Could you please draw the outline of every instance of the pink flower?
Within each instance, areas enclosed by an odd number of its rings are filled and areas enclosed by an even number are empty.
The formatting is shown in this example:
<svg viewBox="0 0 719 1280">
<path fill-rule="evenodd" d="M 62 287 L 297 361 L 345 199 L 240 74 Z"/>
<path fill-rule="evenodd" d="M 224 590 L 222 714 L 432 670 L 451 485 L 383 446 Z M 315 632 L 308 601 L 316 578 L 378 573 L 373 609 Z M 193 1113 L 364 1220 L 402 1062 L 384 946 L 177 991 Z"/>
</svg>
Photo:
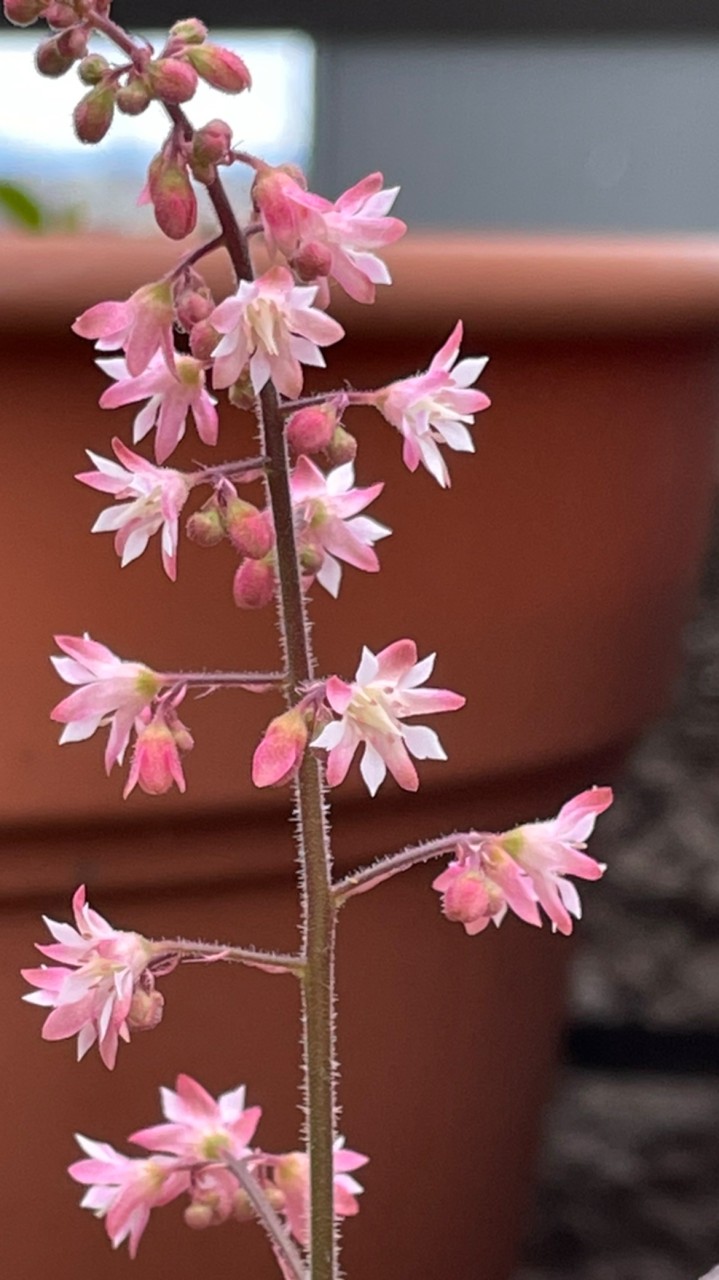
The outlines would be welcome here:
<svg viewBox="0 0 719 1280">
<path fill-rule="evenodd" d="M 293 398 L 300 394 L 302 387 L 302 363 L 323 368 L 325 363 L 319 348 L 337 342 L 344 334 L 342 327 L 333 319 L 311 306 L 318 289 L 295 286 L 290 270 L 279 265 L 252 282 L 242 281 L 235 296 L 222 301 L 209 318 L 210 324 L 224 336 L 213 353 L 215 359 L 213 382 L 216 388 L 230 387 L 238 378 L 249 361 L 251 383 L 257 395 L 271 378 L 280 393 Z"/>
<path fill-rule="evenodd" d="M 283 1210 L 289 1229 L 301 1245 L 307 1245 L 309 1237 L 309 1160 L 304 1152 L 292 1152 L 285 1155 L 271 1158 L 275 1184 L 284 1194 Z M 334 1145 L 334 1212 L 337 1217 L 355 1216 L 360 1210 L 356 1197 L 364 1190 L 349 1174 L 368 1163 L 369 1157 L 344 1148 L 344 1138 L 338 1138 Z"/>
<path fill-rule="evenodd" d="M 154 1018 L 133 1018 L 133 998 L 138 991 L 150 995 L 155 983 L 147 967 L 153 956 L 149 943 L 137 933 L 116 930 L 86 903 L 85 888 L 80 886 L 72 899 L 75 927 L 43 918 L 56 941 L 48 945 L 37 944 L 37 950 L 57 964 L 22 971 L 24 978 L 39 990 L 22 998 L 29 1002 L 52 1009 L 43 1026 L 42 1038 L 52 1041 L 78 1035 L 77 1052 L 80 1060 L 97 1040 L 102 1061 L 110 1070 L 114 1067 L 120 1038 L 129 1041 L 130 1029 L 156 1025 L 161 1015 L 161 1002 L 152 1001 Z"/>
<path fill-rule="evenodd" d="M 379 483 L 367 488 L 354 488 L 354 465 L 348 462 L 325 475 L 309 458 L 302 456 L 298 460 L 291 477 L 291 491 L 294 511 L 298 526 L 298 543 L 301 552 L 306 548 L 318 551 L 321 561 L 315 575 L 322 586 L 335 598 L 338 594 L 342 575 L 341 561 L 368 572 L 378 572 L 379 562 L 373 548 L 374 542 L 389 535 L 391 530 L 371 518 L 359 515 L 382 491 L 384 485 Z"/>
<path fill-rule="evenodd" d="M 421 462 L 443 488 L 450 485 L 449 473 L 437 444 L 445 444 L 457 451 L 474 452 L 474 445 L 466 424 L 473 424 L 473 415 L 489 406 L 490 400 L 483 392 L 468 389 L 480 375 L 487 363 L 487 357 L 464 359 L 454 368 L 463 334 L 463 322 L 459 321 L 445 344 L 434 357 L 427 371 L 395 382 L 375 393 L 372 401 L 388 421 L 399 430 L 404 438 L 403 459 L 409 469 L 414 472 Z"/>
<path fill-rule="evenodd" d="M 135 377 L 143 372 L 156 352 L 161 351 L 169 368 L 173 369 L 174 355 L 173 327 L 174 313 L 171 284 L 166 280 L 140 287 L 126 302 L 108 301 L 97 304 L 84 311 L 72 325 L 73 331 L 83 337 L 97 340 L 96 345 L 100 350 L 125 349 L 128 370 Z"/>
<path fill-rule="evenodd" d="M 62 680 L 70 684 L 81 686 L 53 708 L 50 718 L 66 726 L 61 735 L 60 743 L 87 740 L 101 725 L 110 723 L 111 727 L 105 754 L 105 765 L 108 773 L 116 761 L 121 764 L 135 719 L 150 705 L 162 687 L 163 678 L 142 663 L 119 660 L 108 648 L 85 635 L 84 637 L 56 636 L 55 641 L 66 656 L 50 658 Z"/>
<path fill-rule="evenodd" d="M 216 1100 L 198 1083 L 187 1075 L 181 1074 L 176 1079 L 176 1092 L 163 1087 L 161 1091 L 163 1113 L 169 1123 L 149 1127 L 133 1133 L 129 1139 L 151 1151 L 159 1151 L 191 1160 L 217 1162 L 228 1155 L 239 1161 L 250 1154 L 248 1145 L 252 1138 L 261 1116 L 261 1107 L 245 1108 L 245 1086 L 223 1094 Z"/>
<path fill-rule="evenodd" d="M 456 859 L 433 881 L 433 888 L 443 894 L 443 909 L 448 918 L 462 922 L 468 935 L 483 931 L 491 919 L 498 925 L 509 908 L 526 922 L 538 926 L 542 923 L 539 907 L 543 908 L 555 929 L 568 936 L 572 931 L 572 917 L 581 918 L 581 904 L 574 884 L 563 877 L 570 875 L 587 880 L 597 880 L 606 868 L 584 852 L 597 817 L 612 804 L 612 789 L 604 787 L 587 790 L 565 804 L 556 818 L 522 826 L 501 834 L 474 833 L 458 842 Z"/>
<path fill-rule="evenodd" d="M 383 175 L 378 172 L 371 174 L 346 191 L 333 203 L 322 197 L 308 192 L 288 174 L 275 170 L 268 181 L 260 171 L 254 190 L 270 252 L 282 251 L 304 280 L 322 276 L 332 276 L 352 298 L 361 303 L 374 302 L 376 284 L 391 284 L 391 276 L 384 262 L 371 251 L 395 242 L 406 232 L 406 224 L 399 219 L 387 216 L 399 191 L 398 187 L 383 189 Z"/>
<path fill-rule="evenodd" d="M 115 552 L 120 556 L 122 567 L 139 557 L 144 551 L 151 536 L 161 530 L 161 547 L 163 566 L 168 577 L 175 582 L 179 517 L 190 491 L 191 485 L 187 477 L 178 471 L 155 466 L 114 438 L 111 444 L 118 462 L 106 459 L 88 450 L 87 455 L 98 470 L 76 474 L 75 478 L 96 490 L 112 494 L 120 504 L 103 510 L 93 525 L 92 532 L 115 531 Z"/>
<path fill-rule="evenodd" d="M 175 709 L 186 693 L 183 687 L 177 694 L 160 702 L 152 714 L 147 707 L 138 717 L 135 724 L 137 736 L 133 749 L 132 762 L 123 795 L 126 799 L 137 784 L 146 794 L 155 795 L 165 794 L 175 783 L 182 794 L 186 791 L 186 785 L 179 751 L 188 751 L 195 745 L 190 732 L 177 715 Z"/>
<path fill-rule="evenodd" d="M 365 744 L 360 771 L 371 795 L 375 794 L 389 770 L 399 785 L 406 790 L 417 790 L 419 781 L 409 753 L 418 759 L 447 759 L 436 733 L 426 727 L 402 723 L 407 716 L 458 709 L 465 704 L 464 697 L 448 690 L 418 688 L 431 674 L 435 658 L 434 653 L 418 663 L 416 646 L 412 640 L 406 639 L 395 642 L 375 655 L 365 647 L 354 683 L 349 684 L 334 676 L 327 682 L 326 695 L 329 705 L 341 718 L 326 726 L 311 745 L 328 750 L 327 780 L 331 787 L 343 782 L 359 743 Z"/>
<path fill-rule="evenodd" d="M 97 360 L 98 366 L 116 382 L 100 396 L 101 408 L 115 408 L 146 399 L 147 403 L 135 417 L 133 425 L 133 442 L 138 443 L 155 426 L 155 457 L 162 464 L 175 449 L 185 434 L 187 414 L 191 411 L 202 443 L 216 445 L 218 432 L 218 417 L 215 400 L 206 389 L 203 363 L 189 355 L 174 355 L 171 362 L 156 354 L 139 376 L 130 376 L 129 365 L 122 359 Z"/>
<path fill-rule="evenodd" d="M 138 1159 L 127 1157 L 116 1151 L 109 1144 L 96 1142 L 78 1134 L 75 1139 L 89 1158 L 75 1161 L 67 1170 L 75 1181 L 88 1187 L 80 1206 L 91 1209 L 97 1217 L 104 1218 L 106 1230 L 114 1249 L 128 1238 L 130 1258 L 134 1258 L 152 1209 L 169 1203 L 189 1188 L 190 1175 L 174 1158 L 159 1156 Z"/>
</svg>

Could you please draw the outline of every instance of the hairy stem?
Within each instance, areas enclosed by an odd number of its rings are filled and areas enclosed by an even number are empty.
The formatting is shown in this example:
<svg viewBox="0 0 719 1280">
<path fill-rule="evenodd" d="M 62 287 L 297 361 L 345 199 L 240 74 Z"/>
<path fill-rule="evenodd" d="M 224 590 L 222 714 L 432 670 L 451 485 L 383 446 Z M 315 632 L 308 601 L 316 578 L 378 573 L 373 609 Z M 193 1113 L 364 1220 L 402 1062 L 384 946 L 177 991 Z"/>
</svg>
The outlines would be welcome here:
<svg viewBox="0 0 719 1280">
<path fill-rule="evenodd" d="M 209 963 L 220 961 L 295 973 L 299 977 L 303 972 L 306 964 L 302 956 L 277 953 L 257 949 L 253 947 L 245 947 L 180 939 L 160 939 L 150 943 L 157 961 L 176 959 Z"/>
<path fill-rule="evenodd" d="M 338 908 L 350 897 L 370 890 L 380 883 L 413 866 L 439 857 L 452 851 L 460 841 L 467 839 L 472 833 L 456 833 L 452 835 L 410 846 L 396 853 L 380 858 L 375 862 L 352 873 L 334 884 L 332 893 L 335 904 Z"/>
<path fill-rule="evenodd" d="M 280 1218 L 245 1162 L 226 1155 L 225 1162 L 246 1193 L 259 1220 L 265 1229 L 273 1246 L 282 1258 L 294 1280 L 307 1280 L 307 1275 L 298 1250 Z"/>
</svg>

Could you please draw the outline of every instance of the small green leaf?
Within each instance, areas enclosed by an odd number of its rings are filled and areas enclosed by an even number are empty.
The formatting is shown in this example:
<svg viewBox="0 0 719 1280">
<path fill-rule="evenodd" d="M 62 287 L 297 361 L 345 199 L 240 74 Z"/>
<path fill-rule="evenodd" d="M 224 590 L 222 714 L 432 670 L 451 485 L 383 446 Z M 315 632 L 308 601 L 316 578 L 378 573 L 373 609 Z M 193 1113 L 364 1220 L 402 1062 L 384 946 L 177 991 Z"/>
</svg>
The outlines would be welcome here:
<svg viewBox="0 0 719 1280">
<path fill-rule="evenodd" d="M 40 207 L 25 191 L 11 183 L 0 182 L 0 207 L 17 223 L 31 230 L 40 230 L 43 223 L 43 217 Z"/>
</svg>

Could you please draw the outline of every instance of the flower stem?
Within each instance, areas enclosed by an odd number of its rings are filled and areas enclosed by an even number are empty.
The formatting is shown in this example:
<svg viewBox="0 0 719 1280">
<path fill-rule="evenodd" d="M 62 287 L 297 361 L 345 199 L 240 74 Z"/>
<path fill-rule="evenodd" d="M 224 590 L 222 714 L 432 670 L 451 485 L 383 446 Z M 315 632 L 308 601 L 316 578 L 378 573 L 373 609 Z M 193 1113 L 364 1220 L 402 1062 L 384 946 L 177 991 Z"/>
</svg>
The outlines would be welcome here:
<svg viewBox="0 0 719 1280">
<path fill-rule="evenodd" d="M 298 977 L 304 972 L 305 962 L 302 956 L 276 953 L 259 950 L 252 947 L 245 948 L 217 943 L 195 942 L 183 939 L 161 939 L 150 943 L 157 960 L 178 958 L 184 960 L 210 963 L 220 961 L 295 973 Z"/>
<path fill-rule="evenodd" d="M 200 686 L 210 689 L 221 687 L 239 688 L 283 685 L 287 680 L 287 675 L 282 672 L 218 672 L 200 671 L 196 672 L 162 672 L 163 683 L 170 685 Z"/>
<path fill-rule="evenodd" d="M 259 1220 L 265 1229 L 272 1245 L 281 1256 L 295 1280 L 307 1280 L 307 1275 L 300 1254 L 280 1218 L 245 1162 L 226 1155 L 224 1159 L 227 1166 L 235 1176 L 246 1193 Z"/>
<path fill-rule="evenodd" d="M 472 833 L 454 833 L 453 835 L 442 837 L 406 848 L 396 853 L 380 858 L 375 862 L 344 877 L 333 885 L 332 894 L 336 906 L 340 907 L 350 897 L 370 890 L 380 883 L 413 866 L 441 856 L 452 851 L 459 842 L 467 838 Z"/>
<path fill-rule="evenodd" d="M 309 1256 L 311 1280 L 337 1280 L 333 1202 L 333 1146 L 335 1129 L 334 986 L 334 942 L 335 914 L 331 889 L 331 858 L 325 812 L 322 777 L 318 760 L 306 755 L 295 786 L 303 934 L 306 965 L 303 980 L 303 1069 L 311 1200 Z M 274 387 L 268 383 L 260 397 L 263 451 L 270 460 L 265 481 L 274 523 L 279 590 L 278 607 L 281 634 L 288 677 L 287 700 L 291 706 L 296 689 L 314 676 L 314 663 L 297 556 L 289 481 L 289 467 L 282 415 Z M 224 235 L 225 244 L 238 279 L 253 279 L 247 240 L 240 230 L 219 177 L 207 189 Z M 174 121 L 189 127 L 180 108 L 167 108 Z"/>
</svg>

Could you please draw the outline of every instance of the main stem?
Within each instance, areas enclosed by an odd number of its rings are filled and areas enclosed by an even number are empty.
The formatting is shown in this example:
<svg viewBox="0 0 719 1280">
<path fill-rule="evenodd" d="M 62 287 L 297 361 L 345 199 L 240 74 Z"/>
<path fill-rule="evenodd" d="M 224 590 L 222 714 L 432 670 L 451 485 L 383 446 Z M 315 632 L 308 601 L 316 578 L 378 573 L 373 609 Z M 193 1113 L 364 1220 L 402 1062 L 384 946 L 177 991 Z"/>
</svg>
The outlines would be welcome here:
<svg viewBox="0 0 719 1280">
<path fill-rule="evenodd" d="M 311 1280 L 335 1280 L 337 1272 L 333 1204 L 333 1149 L 336 1108 L 335 1092 L 334 963 L 335 911 L 332 895 L 332 867 L 322 777 L 318 760 L 307 753 L 295 786 L 303 934 L 306 966 L 303 978 L 303 1066 L 307 1143 L 310 1156 L 311 1224 L 309 1255 Z M 284 425 L 275 390 L 269 383 L 260 395 L 263 433 L 262 451 L 269 458 L 266 481 L 274 523 L 279 591 L 278 611 L 288 679 L 288 702 L 293 702 L 297 688 L 314 675 L 314 662 L 295 541 Z M 239 228 L 219 178 L 207 189 L 224 233 L 227 248 L 239 278 L 252 279 L 252 270 L 246 240 Z"/>
</svg>

